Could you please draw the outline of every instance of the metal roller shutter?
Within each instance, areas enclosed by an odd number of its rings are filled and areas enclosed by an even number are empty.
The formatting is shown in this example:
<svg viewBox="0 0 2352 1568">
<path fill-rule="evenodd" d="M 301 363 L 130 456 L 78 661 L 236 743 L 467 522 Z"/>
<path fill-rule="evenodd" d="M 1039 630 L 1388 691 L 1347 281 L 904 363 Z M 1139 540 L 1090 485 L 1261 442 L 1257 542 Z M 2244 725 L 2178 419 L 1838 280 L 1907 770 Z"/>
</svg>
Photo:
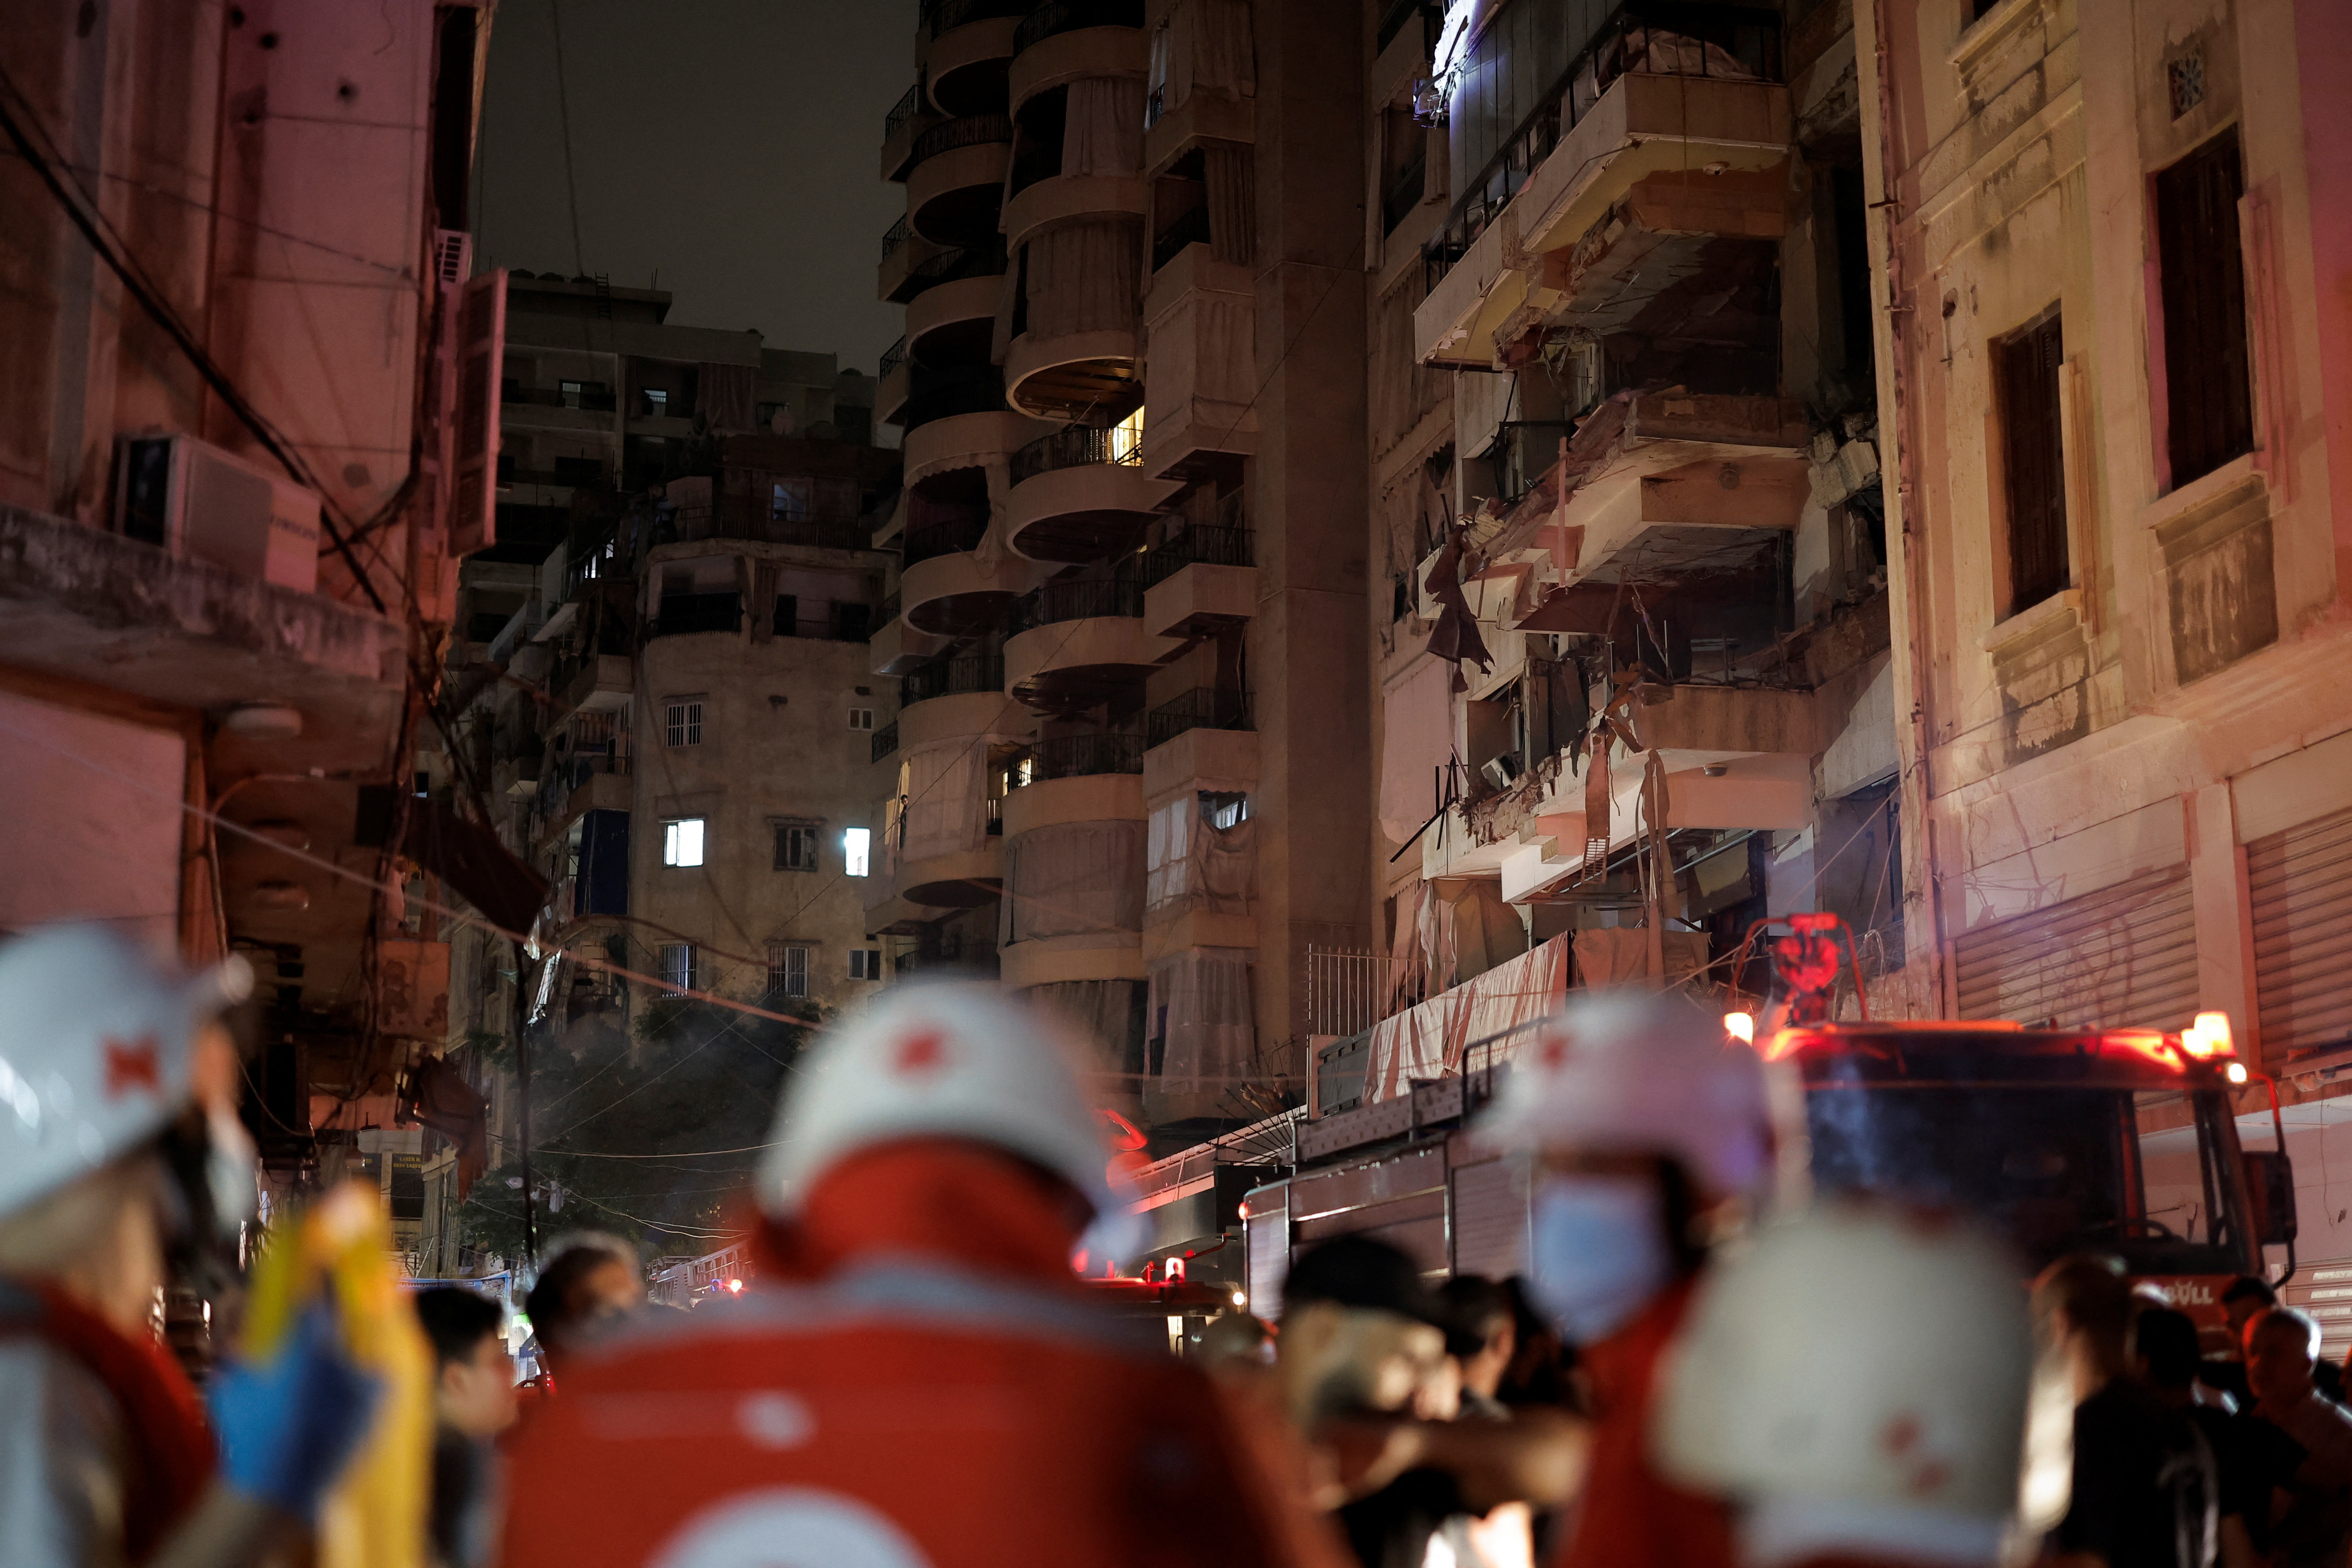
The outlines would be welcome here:
<svg viewBox="0 0 2352 1568">
<path fill-rule="evenodd" d="M 1244 1242 L 1250 1310 L 1270 1322 L 1280 1318 L 1290 1255 L 1287 1184 L 1256 1190 L 1245 1198 Z"/>
<path fill-rule="evenodd" d="M 2003 1018 L 2064 1028 L 2132 1026 L 2177 1029 L 2193 1020 L 2198 999 L 2195 923 L 2186 866 L 2136 877 L 2115 887 L 1979 929 L 1958 939 L 1955 952 L 1959 1015 L 1964 1018 Z"/>
<path fill-rule="evenodd" d="M 1496 1159 L 1453 1170 L 1452 1272 L 1500 1280 L 1526 1271 L 1529 1218 L 1528 1168 L 1523 1160 Z"/>
<path fill-rule="evenodd" d="M 2265 1058 L 2352 1041 L 2352 811 L 2345 811 L 2255 841 L 2247 847 L 2258 1015 Z"/>
</svg>

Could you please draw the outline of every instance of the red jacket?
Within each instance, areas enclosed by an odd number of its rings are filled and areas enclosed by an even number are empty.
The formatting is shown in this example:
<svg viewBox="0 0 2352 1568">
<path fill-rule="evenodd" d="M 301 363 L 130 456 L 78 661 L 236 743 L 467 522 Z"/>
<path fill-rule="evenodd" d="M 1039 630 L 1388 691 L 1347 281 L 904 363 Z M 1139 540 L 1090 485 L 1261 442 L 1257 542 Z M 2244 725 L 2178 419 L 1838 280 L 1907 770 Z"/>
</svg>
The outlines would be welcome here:
<svg viewBox="0 0 2352 1568">
<path fill-rule="evenodd" d="M 1584 1350 L 1598 1409 L 1591 1458 L 1579 1511 L 1555 1568 L 1731 1568 L 1733 1558 L 1729 1513 L 1723 1502 L 1669 1484 L 1657 1474 L 1649 1457 L 1649 1436 L 1658 1362 L 1679 1331 L 1689 1304 L 1695 1282 L 1686 1280 L 1669 1289 L 1615 1333 Z"/>
<path fill-rule="evenodd" d="M 843 1163 L 816 1184 L 799 1224 L 770 1236 L 761 1282 L 740 1298 L 653 1323 L 566 1372 L 563 1398 L 546 1404 L 513 1448 L 505 1568 L 719 1568 L 804 1562 L 854 1568 L 1213 1563 L 1222 1568 L 1326 1568 L 1337 1545 L 1268 1475 L 1244 1462 L 1246 1436 L 1210 1381 L 1168 1355 L 1164 1332 L 1108 1317 L 1069 1274 L 1070 1227 L 1052 1188 L 1018 1163 L 971 1145 L 930 1142 L 887 1146 Z"/>
</svg>

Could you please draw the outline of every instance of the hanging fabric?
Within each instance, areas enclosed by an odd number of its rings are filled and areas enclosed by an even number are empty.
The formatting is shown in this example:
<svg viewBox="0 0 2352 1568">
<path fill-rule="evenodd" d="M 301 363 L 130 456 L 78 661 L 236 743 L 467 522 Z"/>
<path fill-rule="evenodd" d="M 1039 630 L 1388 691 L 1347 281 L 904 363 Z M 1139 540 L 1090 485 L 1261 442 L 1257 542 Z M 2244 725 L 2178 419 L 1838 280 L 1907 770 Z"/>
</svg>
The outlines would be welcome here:
<svg viewBox="0 0 2352 1568">
<path fill-rule="evenodd" d="M 1024 244 L 1013 248 L 1002 279 L 992 331 L 991 346 L 991 362 L 1001 366 L 1008 357 L 1025 284 L 1028 246 Z"/>
<path fill-rule="evenodd" d="M 1140 932 L 1143 916 L 1145 824 L 1138 820 L 1071 823 L 1036 828 L 1007 839 L 1004 846 L 1004 897 L 1000 900 L 999 944 L 1088 934 Z"/>
<path fill-rule="evenodd" d="M 1196 948 L 1173 953 L 1151 965 L 1150 1016 L 1161 1041 L 1158 1089 L 1168 1093 L 1204 1093 L 1216 1097 L 1256 1073 L 1254 1018 L 1249 979 L 1251 951 L 1244 949 Z"/>
<path fill-rule="evenodd" d="M 755 429 L 757 369 L 751 365 L 706 363 L 700 365 L 697 402 L 709 429 L 716 434 L 750 433 Z"/>
<path fill-rule="evenodd" d="M 1244 267 L 1252 264 L 1255 255 L 1256 205 L 1252 149 L 1212 143 L 1203 150 L 1203 163 L 1210 222 L 1212 257 L 1218 262 Z"/>
<path fill-rule="evenodd" d="M 1026 244 L 1028 331 L 1041 338 L 1136 327 L 1139 321 L 1140 301 L 1137 288 L 1141 241 L 1141 221 L 1127 216 L 1087 218 L 1055 226 Z"/>
<path fill-rule="evenodd" d="M 1102 1071 L 1126 1076 L 1124 1081 L 1097 1089 L 1101 1098 L 1118 1100 L 1131 1095 L 1138 1087 L 1137 1077 L 1143 1071 L 1140 1005 L 1144 983 L 1132 980 L 1083 980 L 1049 983 L 1028 987 L 1025 995 L 1039 1010 L 1057 1016 L 1084 1037 Z"/>
<path fill-rule="evenodd" d="M 1081 78 L 1069 84 L 1060 174 L 1068 176 L 1132 176 L 1140 171 L 1144 89 L 1140 81 L 1130 77 Z"/>
<path fill-rule="evenodd" d="M 985 747 L 977 742 L 961 739 L 909 749 L 902 765 L 905 828 L 903 856 L 909 862 L 984 848 L 987 838 L 983 755 Z"/>
<path fill-rule="evenodd" d="M 1255 96 L 1255 81 L 1249 0 L 1177 0 L 1170 14 L 1169 85 L 1162 112 L 1181 105 L 1196 93 L 1228 99 Z"/>
<path fill-rule="evenodd" d="M 1400 845 L 1425 825 L 1437 809 L 1435 773 L 1452 756 L 1449 667 L 1440 660 L 1425 660 L 1383 695 L 1379 809 L 1379 828 L 1389 842 Z"/>
</svg>

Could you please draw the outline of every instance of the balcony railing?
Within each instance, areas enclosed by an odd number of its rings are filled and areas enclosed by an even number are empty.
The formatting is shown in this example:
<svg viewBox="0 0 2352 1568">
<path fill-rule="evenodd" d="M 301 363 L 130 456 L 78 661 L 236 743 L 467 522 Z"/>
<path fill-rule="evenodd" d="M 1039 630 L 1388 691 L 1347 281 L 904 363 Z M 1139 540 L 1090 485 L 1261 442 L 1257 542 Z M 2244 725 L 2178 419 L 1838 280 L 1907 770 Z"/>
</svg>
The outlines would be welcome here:
<svg viewBox="0 0 2352 1568">
<path fill-rule="evenodd" d="M 919 77 L 886 115 L 885 138 L 886 142 L 923 110 L 923 84 Z"/>
<path fill-rule="evenodd" d="M 1010 481 L 1015 485 L 1041 474 L 1076 467 L 1113 464 L 1139 466 L 1141 455 L 1139 431 L 1123 426 L 1105 428 L 1072 426 L 1034 439 L 1014 453 L 1010 463 Z"/>
<path fill-rule="evenodd" d="M 908 433 L 937 419 L 971 414 L 1005 412 L 1006 406 L 1002 370 L 995 365 L 961 366 L 947 372 L 929 373 L 916 366 L 904 412 L 903 427 Z"/>
<path fill-rule="evenodd" d="M 1029 9 L 1031 0 L 938 0 L 929 10 L 929 26 L 930 37 L 935 40 L 953 30 L 974 22 L 1021 16 Z"/>
<path fill-rule="evenodd" d="M 1011 118 L 1004 113 L 985 113 L 961 117 L 929 128 L 916 138 L 910 155 L 910 168 L 945 153 L 963 147 L 994 143 L 1009 143 L 1013 137 Z"/>
<path fill-rule="evenodd" d="M 1143 0 L 1047 0 L 1026 16 L 1014 33 L 1013 48 L 1016 55 L 1038 43 L 1063 33 L 1095 26 L 1140 27 L 1145 20 Z"/>
<path fill-rule="evenodd" d="M 902 216 L 886 232 L 881 243 L 881 258 L 886 260 L 905 245 L 910 236 L 911 231 L 908 219 Z"/>
<path fill-rule="evenodd" d="M 1168 579 L 1186 566 L 1194 563 L 1238 566 L 1254 565 L 1254 531 L 1241 527 L 1193 524 L 1146 554 L 1140 584 L 1148 589 Z"/>
<path fill-rule="evenodd" d="M 877 374 L 879 378 L 886 378 L 906 362 L 908 351 L 906 337 L 902 334 L 880 357 Z"/>
<path fill-rule="evenodd" d="M 1164 744 L 1183 733 L 1197 728 L 1244 731 L 1253 728 L 1246 692 L 1198 687 L 1149 711 L 1146 722 L 1146 743 L 1153 747 Z"/>
<path fill-rule="evenodd" d="M 902 684 L 902 703 L 910 704 L 948 695 L 1001 691 L 1003 684 L 1003 663 L 1000 655 L 974 654 L 934 661 L 908 673 Z"/>
<path fill-rule="evenodd" d="M 1000 237 L 989 245 L 945 249 L 909 268 L 908 279 L 917 286 L 904 299 L 908 302 L 938 285 L 975 277 L 1001 277 L 1007 268 L 1007 256 L 1003 239 Z"/>
<path fill-rule="evenodd" d="M 1626 74 L 1646 74 L 1779 82 L 1782 79 L 1779 19 L 1774 14 L 1745 5 L 1668 2 L 1620 7 L 1603 18 L 1509 137 L 1506 138 L 1476 176 L 1466 181 L 1446 224 L 1423 247 L 1425 285 L 1433 289 L 1557 147 L 1561 138 Z"/>
<path fill-rule="evenodd" d="M 984 511 L 921 525 L 908 524 L 902 541 L 902 569 L 944 555 L 975 550 L 986 533 L 988 520 Z"/>
<path fill-rule="evenodd" d="M 740 595 L 735 593 L 667 595 L 662 597 L 654 633 L 656 637 L 709 632 L 735 632 L 740 629 L 741 618 Z"/>
<path fill-rule="evenodd" d="M 779 508 L 772 498 L 755 495 L 716 497 L 713 505 L 679 508 L 674 523 L 677 542 L 726 539 L 838 550 L 871 550 L 871 530 L 852 504 L 814 504 L 801 508 Z"/>
<path fill-rule="evenodd" d="M 1145 737 L 1135 733 L 1105 732 L 1066 735 L 1038 741 L 1030 748 L 1027 770 L 1014 769 L 1007 778 L 1013 786 L 1053 779 L 1142 773 Z"/>
<path fill-rule="evenodd" d="M 894 589 L 883 600 L 877 611 L 877 626 L 887 626 L 899 618 L 902 608 L 901 591 Z"/>
<path fill-rule="evenodd" d="M 1020 600 L 1014 610 L 1011 630 L 1019 631 L 1081 619 L 1142 616 L 1143 585 L 1131 575 L 1105 580 L 1047 582 Z"/>
<path fill-rule="evenodd" d="M 899 744 L 899 725 L 894 720 L 891 723 L 875 731 L 872 738 L 871 750 L 871 760 L 877 763 L 897 752 Z"/>
</svg>

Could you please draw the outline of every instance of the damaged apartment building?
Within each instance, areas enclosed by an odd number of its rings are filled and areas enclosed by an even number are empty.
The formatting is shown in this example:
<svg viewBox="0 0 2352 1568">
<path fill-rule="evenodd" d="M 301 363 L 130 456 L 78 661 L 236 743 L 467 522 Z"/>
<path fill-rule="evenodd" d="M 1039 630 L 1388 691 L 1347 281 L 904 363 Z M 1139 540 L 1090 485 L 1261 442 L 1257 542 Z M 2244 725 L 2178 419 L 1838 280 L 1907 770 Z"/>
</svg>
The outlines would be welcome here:
<svg viewBox="0 0 2352 1568">
<path fill-rule="evenodd" d="M 912 46 L 913 83 L 886 122 L 881 174 L 905 186 L 906 216 L 883 237 L 878 291 L 906 308 L 906 337 L 885 362 L 877 414 L 903 427 L 904 496 L 877 540 L 899 555 L 890 609 L 872 645 L 874 673 L 899 678 L 902 708 L 874 747 L 887 773 L 869 920 L 917 964 L 958 963 L 1065 1011 L 1100 1041 L 1099 1101 L 1149 1129 L 1156 1148 L 1270 1109 L 1298 1088 L 1310 950 L 1364 944 L 1366 800 L 1345 783 L 1365 768 L 1361 217 L 1352 173 L 1361 116 L 1359 73 L 1335 69 L 1370 26 L 1357 0 L 940 0 L 923 5 Z"/>
<path fill-rule="evenodd" d="M 1834 909 L 1853 927 L 1874 984 L 1897 991 L 1906 963 L 1905 892 L 1861 100 L 1851 9 L 1835 0 L 1658 5 L 1462 0 L 1449 6 L 1386 7 L 1367 97 L 1368 425 L 1378 832 L 1369 843 L 1380 950 L 1333 957 L 1318 1034 L 1342 1036 L 1483 974 L 1518 999 L 1489 1018 L 1498 1027 L 1547 1007 L 1563 986 L 1647 978 L 1724 984 L 1753 921 L 1795 910 Z M 1362 1078 L 1451 1067 L 1463 1041 L 1450 1036 L 1433 1057 L 1412 1044 L 1336 1054 L 1353 1075 L 1324 1098 L 1396 1091 Z"/>
</svg>

